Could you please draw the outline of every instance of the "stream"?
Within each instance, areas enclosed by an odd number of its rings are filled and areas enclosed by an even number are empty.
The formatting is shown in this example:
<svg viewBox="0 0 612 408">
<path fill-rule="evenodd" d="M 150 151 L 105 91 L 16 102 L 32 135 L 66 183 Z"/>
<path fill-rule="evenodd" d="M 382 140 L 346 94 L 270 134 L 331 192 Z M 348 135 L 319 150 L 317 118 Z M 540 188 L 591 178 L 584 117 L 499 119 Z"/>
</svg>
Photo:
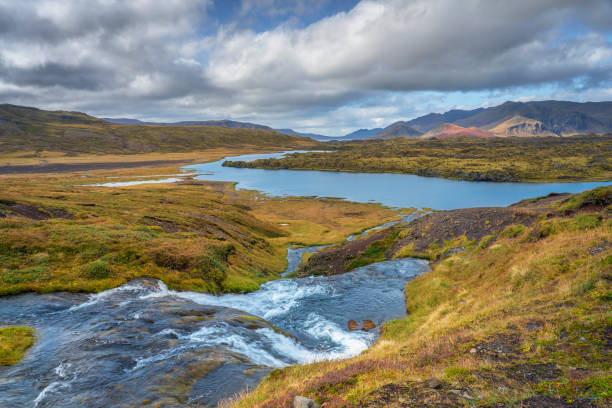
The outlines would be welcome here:
<svg viewBox="0 0 612 408">
<path fill-rule="evenodd" d="M 11 367 L 0 367 L 0 399 L 2 407 L 135 407 L 154 402 L 166 407 L 215 406 L 220 399 L 231 396 L 247 386 L 256 386 L 262 378 L 274 368 L 295 364 L 351 357 L 368 348 L 376 338 L 381 323 L 405 315 L 404 285 L 410 279 L 429 270 L 426 261 L 413 259 L 402 259 L 365 266 L 344 275 L 295 279 L 281 279 L 264 284 L 259 290 L 248 294 L 216 296 L 192 292 L 169 291 L 162 282 L 151 279 L 138 279 L 117 288 L 91 295 L 65 293 L 29 294 L 0 298 L 0 320 L 5 324 L 24 324 L 37 329 L 38 340 L 21 363 Z M 350 318 L 359 322 L 369 318 L 378 326 L 372 331 L 349 331 L 347 325 Z"/>
<path fill-rule="evenodd" d="M 377 338 L 382 322 L 405 316 L 404 287 L 407 281 L 429 270 L 426 261 L 408 258 L 382 262 L 362 267 L 344 275 L 276 280 L 265 284 L 253 293 L 220 296 L 169 290 L 162 282 L 152 279 L 138 279 L 114 289 L 92 295 L 71 293 L 31 294 L 0 297 L 0 325 L 26 325 L 36 329 L 37 341 L 22 361 L 14 366 L 0 368 L 0 408 L 45 407 L 139 407 L 143 406 L 196 407 L 216 406 L 217 402 L 257 383 L 274 368 L 329 359 L 349 358 L 368 348 Z M 487 183 L 436 179 L 400 174 L 371 174 L 278 170 L 242 169 L 221 166 L 221 161 L 185 167 L 195 172 L 196 178 L 208 180 L 239 181 L 239 187 L 259 190 L 271 195 L 334 196 L 362 202 L 374 201 L 393 207 L 426 207 L 445 209 L 478 206 L 506 205 L 524 198 L 556 192 L 575 192 L 610 183 Z M 323 247 L 288 248 L 286 275 L 297 268 L 304 252 L 313 252 Z M 99 184 L 116 187 L 155 182 L 172 182 L 182 178 L 173 175 L 165 179 L 118 182 Z M 348 320 L 362 321 L 374 321 L 376 329 L 348 331 Z M 263 157 L 279 157 L 280 153 L 229 158 L 235 160 L 251 160 Z"/>
</svg>

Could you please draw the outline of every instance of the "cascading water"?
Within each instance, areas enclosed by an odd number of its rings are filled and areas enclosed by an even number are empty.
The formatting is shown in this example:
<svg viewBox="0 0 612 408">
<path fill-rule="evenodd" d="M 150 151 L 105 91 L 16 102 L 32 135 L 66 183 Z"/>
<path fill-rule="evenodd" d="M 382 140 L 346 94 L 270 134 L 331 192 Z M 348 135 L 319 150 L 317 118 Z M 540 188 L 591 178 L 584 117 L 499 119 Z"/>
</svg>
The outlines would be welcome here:
<svg viewBox="0 0 612 408">
<path fill-rule="evenodd" d="M 426 262 L 413 259 L 402 259 L 365 266 L 345 275 L 276 280 L 265 284 L 257 291 L 248 294 L 216 296 L 191 292 L 176 292 L 167 289 L 163 283 L 152 279 L 139 279 L 117 288 L 93 295 L 59 293 L 39 295 L 27 294 L 0 299 L 0 320 L 5 324 L 27 325 L 36 328 L 38 340 L 25 358 L 16 366 L 0 368 L 0 399 L 2 407 L 79 407 L 140 406 L 155 402 L 165 407 L 194 405 L 213 406 L 221 399 L 232 395 L 247 386 L 255 386 L 272 368 L 301 363 L 354 356 L 369 347 L 377 336 L 377 331 L 348 331 L 347 320 L 373 320 L 376 324 L 405 315 L 404 284 L 411 278 L 429 269 Z"/>
</svg>

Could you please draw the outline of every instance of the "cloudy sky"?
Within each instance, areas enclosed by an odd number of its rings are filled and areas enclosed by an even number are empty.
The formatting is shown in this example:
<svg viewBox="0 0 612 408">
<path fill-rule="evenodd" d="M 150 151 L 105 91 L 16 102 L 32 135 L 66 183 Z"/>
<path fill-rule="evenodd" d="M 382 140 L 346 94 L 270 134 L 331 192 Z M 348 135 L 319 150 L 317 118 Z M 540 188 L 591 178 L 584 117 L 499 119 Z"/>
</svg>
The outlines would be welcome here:
<svg viewBox="0 0 612 408">
<path fill-rule="evenodd" d="M 612 100 L 612 0 L 163 0 L 0 0 L 0 103 L 12 103 L 50 109 L 80 110 L 98 116 L 139 118 L 145 120 L 196 120 L 228 118 L 339 136 L 355 129 L 385 126 L 396 120 L 408 119 L 433 111 L 492 105 L 508 100 L 559 99 L 586 101 Z"/>
</svg>

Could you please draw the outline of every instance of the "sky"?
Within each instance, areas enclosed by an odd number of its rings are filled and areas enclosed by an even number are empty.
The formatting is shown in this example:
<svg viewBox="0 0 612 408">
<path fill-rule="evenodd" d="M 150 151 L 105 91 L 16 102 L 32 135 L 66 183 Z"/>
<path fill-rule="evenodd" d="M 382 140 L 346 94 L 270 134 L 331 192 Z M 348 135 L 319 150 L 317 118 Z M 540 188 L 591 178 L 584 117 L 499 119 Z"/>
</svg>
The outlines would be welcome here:
<svg viewBox="0 0 612 408">
<path fill-rule="evenodd" d="M 125 117 L 156 121 L 232 119 L 328 135 L 342 135 L 360 128 L 382 127 L 429 113 L 496 105 L 507 100 L 523 101 L 551 99 L 582 101 L 612 100 L 612 0 L 163 0 L 0 0 L 0 102 L 50 109 L 79 110 L 100 117 Z"/>
</svg>

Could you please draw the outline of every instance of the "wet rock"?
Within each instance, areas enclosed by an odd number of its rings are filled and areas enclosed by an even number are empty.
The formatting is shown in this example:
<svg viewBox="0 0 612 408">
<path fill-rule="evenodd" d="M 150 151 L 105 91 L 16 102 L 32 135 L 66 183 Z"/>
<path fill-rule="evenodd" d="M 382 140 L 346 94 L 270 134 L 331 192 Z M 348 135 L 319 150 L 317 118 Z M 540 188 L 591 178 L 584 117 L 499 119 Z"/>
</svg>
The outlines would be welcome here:
<svg viewBox="0 0 612 408">
<path fill-rule="evenodd" d="M 363 321 L 363 323 L 361 329 L 365 331 L 368 331 L 375 328 L 376 326 L 376 324 L 371 320 L 367 319 Z"/>
<path fill-rule="evenodd" d="M 349 320 L 348 323 L 348 328 L 350 331 L 354 331 L 359 330 L 368 331 L 375 328 L 377 326 L 376 325 L 372 320 L 366 319 L 364 320 L 363 320 L 361 325 L 360 325 L 354 320 Z"/>
<path fill-rule="evenodd" d="M 293 403 L 293 407 L 296 408 L 319 408 L 319 406 L 314 400 L 301 396 L 296 396 Z"/>
</svg>

